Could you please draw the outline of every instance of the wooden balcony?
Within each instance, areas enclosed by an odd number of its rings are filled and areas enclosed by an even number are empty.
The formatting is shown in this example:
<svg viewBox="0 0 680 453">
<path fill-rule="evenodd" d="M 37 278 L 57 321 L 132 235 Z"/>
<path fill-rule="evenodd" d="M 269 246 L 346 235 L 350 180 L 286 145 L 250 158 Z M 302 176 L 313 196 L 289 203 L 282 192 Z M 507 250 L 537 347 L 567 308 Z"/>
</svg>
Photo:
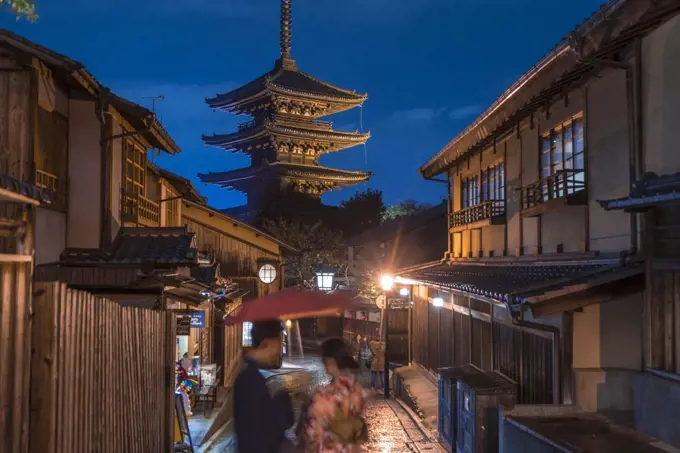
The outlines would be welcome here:
<svg viewBox="0 0 680 453">
<path fill-rule="evenodd" d="M 42 189 L 53 193 L 54 207 L 60 209 L 66 209 L 67 199 L 67 191 L 65 181 L 61 180 L 55 175 L 44 170 L 36 169 L 35 180 L 35 186 Z"/>
<path fill-rule="evenodd" d="M 452 232 L 462 231 L 473 228 L 478 228 L 490 225 L 496 225 L 505 223 L 505 201 L 501 200 L 489 200 L 479 204 L 456 211 L 450 215 L 450 228 Z"/>
<path fill-rule="evenodd" d="M 553 175 L 541 179 L 527 186 L 521 188 L 521 202 L 522 216 L 527 217 L 534 217 L 558 206 L 565 205 L 583 205 L 587 204 L 587 198 L 585 178 L 585 172 L 582 170 L 560 170 Z"/>
<path fill-rule="evenodd" d="M 158 203 L 140 195 L 136 196 L 131 196 L 123 193 L 122 220 L 124 222 L 130 222 L 142 226 L 147 226 L 151 227 L 160 226 L 160 207 Z"/>
</svg>

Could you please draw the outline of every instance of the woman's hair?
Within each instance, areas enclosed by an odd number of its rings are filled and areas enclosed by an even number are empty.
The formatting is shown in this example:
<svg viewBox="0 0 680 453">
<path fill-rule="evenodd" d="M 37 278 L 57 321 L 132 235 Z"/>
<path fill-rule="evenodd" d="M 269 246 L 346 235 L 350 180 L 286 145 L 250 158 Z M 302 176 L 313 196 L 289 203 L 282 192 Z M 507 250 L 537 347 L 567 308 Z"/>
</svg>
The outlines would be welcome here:
<svg viewBox="0 0 680 453">
<path fill-rule="evenodd" d="M 323 359 L 334 359 L 339 369 L 344 370 L 349 369 L 353 370 L 359 368 L 359 366 L 350 353 L 346 344 L 341 338 L 334 338 L 324 341 L 321 347 L 321 355 Z"/>
</svg>

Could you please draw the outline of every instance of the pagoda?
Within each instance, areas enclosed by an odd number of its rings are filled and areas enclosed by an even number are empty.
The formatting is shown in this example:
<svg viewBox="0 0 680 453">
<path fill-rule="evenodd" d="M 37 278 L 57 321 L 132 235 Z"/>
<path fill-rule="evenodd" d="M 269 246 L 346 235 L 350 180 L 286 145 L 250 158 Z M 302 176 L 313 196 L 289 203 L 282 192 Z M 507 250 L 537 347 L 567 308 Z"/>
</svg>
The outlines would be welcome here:
<svg viewBox="0 0 680 453">
<path fill-rule="evenodd" d="M 247 194 L 247 205 L 225 211 L 247 222 L 255 223 L 260 216 L 274 210 L 279 212 L 294 199 L 299 207 L 300 201 L 321 205 L 320 198 L 325 192 L 365 182 L 373 175 L 369 172 L 339 170 L 319 165 L 319 158 L 322 154 L 343 150 L 366 142 L 371 133 L 335 131 L 331 122 L 319 120 L 319 118 L 361 106 L 368 96 L 343 89 L 324 82 L 300 70 L 291 56 L 291 0 L 281 0 L 280 57 L 271 71 L 239 88 L 206 100 L 210 108 L 252 117 L 250 121 L 240 124 L 236 132 L 222 135 L 202 136 L 206 144 L 249 155 L 251 162 L 249 167 L 230 171 L 199 174 L 200 181 Z"/>
</svg>

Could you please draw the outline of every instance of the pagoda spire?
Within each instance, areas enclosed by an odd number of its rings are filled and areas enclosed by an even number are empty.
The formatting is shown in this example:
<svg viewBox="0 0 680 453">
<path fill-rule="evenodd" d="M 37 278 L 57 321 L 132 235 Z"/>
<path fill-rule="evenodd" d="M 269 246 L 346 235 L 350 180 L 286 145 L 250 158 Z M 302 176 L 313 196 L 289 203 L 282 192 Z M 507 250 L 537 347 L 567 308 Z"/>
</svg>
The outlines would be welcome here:
<svg viewBox="0 0 680 453">
<path fill-rule="evenodd" d="M 280 36 L 280 40 L 281 60 L 290 60 L 291 58 L 292 13 L 291 0 L 281 0 Z"/>
</svg>

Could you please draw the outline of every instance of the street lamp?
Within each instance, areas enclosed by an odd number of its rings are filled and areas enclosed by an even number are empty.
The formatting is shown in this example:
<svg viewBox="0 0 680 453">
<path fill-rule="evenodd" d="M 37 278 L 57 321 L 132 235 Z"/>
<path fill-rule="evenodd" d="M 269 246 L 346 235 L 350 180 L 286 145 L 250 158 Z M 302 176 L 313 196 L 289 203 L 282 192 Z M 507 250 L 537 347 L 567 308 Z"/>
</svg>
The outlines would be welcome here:
<svg viewBox="0 0 680 453">
<path fill-rule="evenodd" d="M 325 265 L 318 266 L 316 271 L 317 285 L 318 288 L 323 291 L 331 291 L 333 288 L 335 270 L 329 266 Z"/>
<path fill-rule="evenodd" d="M 436 307 L 443 307 L 444 303 L 444 301 L 442 297 L 440 296 L 435 296 L 437 297 L 433 298 L 433 305 Z"/>
<path fill-rule="evenodd" d="M 392 276 L 388 274 L 386 274 L 381 276 L 381 286 L 384 292 L 385 291 L 391 291 L 393 287 L 394 283 L 394 280 Z"/>
<path fill-rule="evenodd" d="M 401 287 L 399 291 L 399 295 L 402 297 L 408 297 L 409 295 L 409 289 L 405 287 Z"/>
</svg>

